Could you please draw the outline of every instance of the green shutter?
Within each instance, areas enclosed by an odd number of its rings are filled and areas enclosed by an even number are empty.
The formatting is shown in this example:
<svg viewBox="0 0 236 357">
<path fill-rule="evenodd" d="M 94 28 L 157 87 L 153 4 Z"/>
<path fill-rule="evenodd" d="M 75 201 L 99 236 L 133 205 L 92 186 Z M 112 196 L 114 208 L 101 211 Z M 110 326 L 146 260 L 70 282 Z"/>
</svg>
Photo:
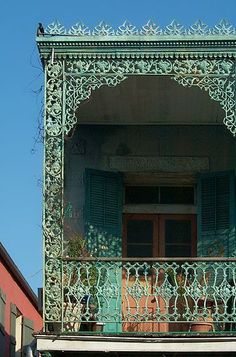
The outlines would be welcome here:
<svg viewBox="0 0 236 357">
<path fill-rule="evenodd" d="M 87 169 L 85 173 L 85 228 L 89 252 L 94 256 L 101 257 L 120 257 L 122 254 L 122 193 L 123 189 L 122 182 L 122 175 L 118 173 L 107 172 L 95 170 Z M 102 290 L 111 291 L 110 296 L 103 297 L 99 296 L 101 307 L 98 315 L 101 321 L 105 323 L 104 332 L 121 332 L 121 290 L 122 268 L 121 263 L 117 262 L 105 263 L 105 271 L 109 272 L 99 288 Z"/>
<path fill-rule="evenodd" d="M 15 357 L 16 335 L 16 326 L 17 310 L 16 305 L 15 305 L 11 303 L 10 310 L 10 357 Z"/>
<path fill-rule="evenodd" d="M 4 356 L 5 354 L 5 310 L 6 300 L 6 296 L 3 292 L 1 288 L 0 289 L 0 356 Z"/>
<path fill-rule="evenodd" d="M 24 356 L 26 356 L 27 348 L 28 345 L 33 341 L 34 337 L 33 338 L 34 326 L 33 321 L 32 321 L 25 317 L 23 317 L 22 320 L 22 325 L 23 331 L 22 329 L 23 339 L 23 350 Z"/>
<path fill-rule="evenodd" d="M 121 256 L 122 244 L 121 238 L 122 232 L 122 175 L 118 173 L 99 171 L 97 170 L 87 169 L 85 173 L 85 229 L 88 242 L 88 248 L 91 254 L 98 257 L 107 256 Z"/>
<path fill-rule="evenodd" d="M 220 172 L 204 174 L 200 175 L 198 179 L 198 193 L 197 197 L 198 203 L 198 256 L 223 256 L 227 257 L 231 256 L 235 256 L 235 180 L 233 171 L 228 171 L 226 172 Z"/>
</svg>

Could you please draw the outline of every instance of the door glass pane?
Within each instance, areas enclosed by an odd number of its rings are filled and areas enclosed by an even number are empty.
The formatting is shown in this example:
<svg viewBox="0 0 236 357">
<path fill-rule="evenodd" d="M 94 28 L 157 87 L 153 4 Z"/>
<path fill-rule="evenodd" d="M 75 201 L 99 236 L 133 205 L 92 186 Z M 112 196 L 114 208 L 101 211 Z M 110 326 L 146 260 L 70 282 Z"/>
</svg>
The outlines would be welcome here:
<svg viewBox="0 0 236 357">
<path fill-rule="evenodd" d="M 168 257 L 191 257 L 191 247 L 189 246 L 176 246 L 172 245 L 170 246 L 166 245 L 166 251 L 165 256 Z"/>
<path fill-rule="evenodd" d="M 192 240 L 191 237 L 192 232 L 191 227 L 191 220 L 168 220 L 168 218 L 165 222 L 165 257 L 191 257 L 191 244 Z"/>
<path fill-rule="evenodd" d="M 152 257 L 152 245 L 128 245 L 127 248 L 127 257 Z"/>
<path fill-rule="evenodd" d="M 153 222 L 150 220 L 129 220 L 127 224 L 127 257 L 152 257 L 153 229 Z"/>
</svg>

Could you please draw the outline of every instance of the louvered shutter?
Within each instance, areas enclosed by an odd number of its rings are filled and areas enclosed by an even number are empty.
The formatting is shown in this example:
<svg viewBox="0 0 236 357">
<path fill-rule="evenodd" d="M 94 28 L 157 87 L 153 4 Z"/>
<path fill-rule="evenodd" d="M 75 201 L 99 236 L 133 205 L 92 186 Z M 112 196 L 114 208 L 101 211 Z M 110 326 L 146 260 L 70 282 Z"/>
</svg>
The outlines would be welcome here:
<svg viewBox="0 0 236 357">
<path fill-rule="evenodd" d="M 122 252 L 122 175 L 118 173 L 114 173 L 95 170 L 87 169 L 85 173 L 85 228 L 89 252 L 94 256 L 101 257 L 120 257 Z M 113 333 L 121 331 L 121 290 L 122 266 L 120 262 L 105 262 L 103 272 L 108 271 L 104 278 L 100 279 L 100 287 L 99 291 L 106 291 L 105 296 L 99 295 L 98 299 L 100 307 L 98 313 L 98 318 L 101 322 L 105 322 L 104 332 L 108 332 Z"/>
<path fill-rule="evenodd" d="M 10 310 L 10 357 L 15 357 L 16 347 L 16 324 L 17 310 L 16 305 L 15 305 L 11 303 Z"/>
<path fill-rule="evenodd" d="M 235 180 L 233 171 L 226 172 L 222 172 L 203 174 L 199 176 L 198 183 L 198 256 L 223 256 L 227 257 L 231 256 L 235 256 Z"/>
<path fill-rule="evenodd" d="M 85 173 L 85 228 L 89 251 L 94 256 L 102 257 L 103 256 L 121 256 L 121 251 L 122 245 L 121 241 L 122 223 L 122 175 L 118 173 L 99 171 L 97 170 L 87 169 Z"/>
<path fill-rule="evenodd" d="M 6 300 L 6 296 L 3 292 L 1 288 L 0 289 L 0 356 L 4 356 L 5 354 L 5 347 L 6 349 L 5 340 L 5 310 Z"/>
<path fill-rule="evenodd" d="M 25 317 L 23 317 L 22 321 L 22 325 L 23 331 L 22 329 L 23 339 L 23 355 L 26 356 L 27 354 L 27 346 L 29 346 L 33 340 L 34 339 L 33 335 L 34 329 L 34 322 L 29 319 Z"/>
</svg>

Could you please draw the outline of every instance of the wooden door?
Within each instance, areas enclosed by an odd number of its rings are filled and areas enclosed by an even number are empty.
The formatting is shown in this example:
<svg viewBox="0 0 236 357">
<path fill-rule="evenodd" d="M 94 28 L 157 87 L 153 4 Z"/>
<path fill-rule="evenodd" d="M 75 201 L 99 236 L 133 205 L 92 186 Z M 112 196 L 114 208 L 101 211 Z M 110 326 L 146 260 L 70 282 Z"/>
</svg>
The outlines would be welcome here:
<svg viewBox="0 0 236 357">
<path fill-rule="evenodd" d="M 138 321 L 123 323 L 123 330 L 135 332 L 154 332 L 167 331 L 167 324 L 154 322 L 153 318 L 158 304 L 164 316 L 165 308 L 161 299 L 153 299 L 154 293 L 153 288 L 156 278 L 151 268 L 146 264 L 135 271 L 127 271 L 127 269 L 123 269 L 123 295 L 122 307 L 123 317 L 132 320 L 136 315 Z M 123 256 L 128 257 L 137 258 L 154 257 L 158 255 L 158 219 L 157 215 L 137 214 L 132 215 L 126 215 L 124 218 Z M 137 298 L 132 297 L 135 295 L 129 295 L 129 290 L 137 291 Z M 140 292 L 140 296 L 138 296 L 139 290 Z M 143 296 L 141 294 L 143 290 Z"/>
<path fill-rule="evenodd" d="M 192 257 L 196 256 L 196 215 L 171 214 L 166 215 L 158 215 L 159 229 L 159 252 L 158 256 L 165 257 Z"/>
<path fill-rule="evenodd" d="M 124 216 L 123 249 L 123 257 L 139 258 L 152 257 L 161 257 L 194 256 L 196 249 L 196 227 L 194 215 L 175 215 L 128 214 Z M 169 331 L 169 324 L 164 322 L 158 323 L 153 317 L 157 308 L 160 309 L 160 313 L 164 316 L 167 311 L 166 302 L 160 297 L 157 298 L 154 293 L 155 284 L 159 284 L 160 282 L 153 272 L 150 264 L 149 271 L 142 274 L 142 268 L 139 270 L 127 271 L 127 269 L 123 269 L 122 284 L 122 309 L 123 319 L 131 320 L 134 322 L 129 322 L 123 323 L 123 330 L 135 332 L 164 332 Z M 141 294 L 135 298 L 128 291 L 136 291 Z M 138 321 L 135 321 L 135 316 L 138 316 Z"/>
<path fill-rule="evenodd" d="M 185 257 L 191 257 L 196 256 L 196 219 L 195 215 L 184 215 L 170 214 L 168 215 L 160 215 L 158 220 L 159 222 L 159 232 L 160 242 L 159 251 L 161 256 L 166 257 L 183 257 L 183 262 Z M 181 295 L 177 300 L 175 295 L 168 303 L 169 306 L 168 311 L 170 315 L 174 313 L 176 308 L 179 315 L 178 320 L 183 320 L 182 315 L 183 317 L 185 312 L 186 306 L 185 301 L 181 301 Z M 174 332 L 187 331 L 189 330 L 189 323 L 182 322 L 180 323 L 176 322 L 172 322 L 168 324 L 168 331 Z M 190 306 L 192 301 L 189 301 Z"/>
</svg>

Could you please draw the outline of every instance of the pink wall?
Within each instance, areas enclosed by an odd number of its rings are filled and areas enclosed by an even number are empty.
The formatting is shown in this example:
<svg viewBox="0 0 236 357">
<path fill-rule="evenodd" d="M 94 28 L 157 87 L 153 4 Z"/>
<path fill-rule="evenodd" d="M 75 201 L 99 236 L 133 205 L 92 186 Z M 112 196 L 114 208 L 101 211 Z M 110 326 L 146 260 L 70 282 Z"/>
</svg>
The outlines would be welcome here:
<svg viewBox="0 0 236 357">
<path fill-rule="evenodd" d="M 34 325 L 35 332 L 42 330 L 42 318 L 30 300 L 21 288 L 15 280 L 14 282 L 14 277 L 10 274 L 1 261 L 0 263 L 0 287 L 6 296 L 5 322 L 5 330 L 7 335 L 6 348 L 7 348 L 5 356 L 9 356 L 9 347 L 10 325 L 10 303 L 15 304 L 22 314 L 25 317 L 33 321 Z"/>
</svg>

